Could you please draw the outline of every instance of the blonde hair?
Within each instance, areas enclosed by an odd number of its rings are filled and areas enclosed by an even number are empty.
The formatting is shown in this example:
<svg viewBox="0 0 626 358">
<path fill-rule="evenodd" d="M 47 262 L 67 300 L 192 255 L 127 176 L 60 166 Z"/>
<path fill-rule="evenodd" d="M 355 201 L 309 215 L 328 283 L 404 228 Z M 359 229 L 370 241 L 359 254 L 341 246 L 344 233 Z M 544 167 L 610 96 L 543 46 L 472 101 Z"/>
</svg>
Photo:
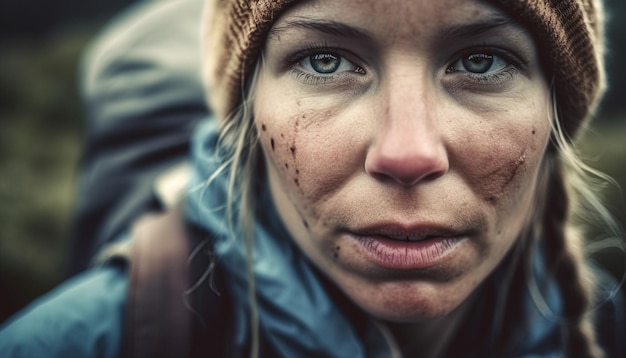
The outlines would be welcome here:
<svg viewBox="0 0 626 358">
<path fill-rule="evenodd" d="M 259 353 L 260 336 L 255 281 L 253 270 L 254 260 L 254 209 L 256 204 L 255 177 L 259 162 L 259 156 L 258 134 L 254 125 L 254 118 L 252 108 L 258 75 L 262 60 L 259 60 L 251 75 L 249 84 L 241 83 L 241 89 L 244 100 L 226 119 L 221 121 L 219 137 L 217 146 L 219 157 L 223 159 L 223 164 L 206 181 L 206 186 L 225 171 L 228 175 L 226 218 L 232 240 L 240 242 L 245 247 L 246 269 L 248 280 L 248 295 L 250 306 L 251 332 L 251 348 L 250 353 L 252 357 L 257 357 Z M 235 201 L 239 203 L 240 211 L 236 213 L 233 209 Z"/>
</svg>

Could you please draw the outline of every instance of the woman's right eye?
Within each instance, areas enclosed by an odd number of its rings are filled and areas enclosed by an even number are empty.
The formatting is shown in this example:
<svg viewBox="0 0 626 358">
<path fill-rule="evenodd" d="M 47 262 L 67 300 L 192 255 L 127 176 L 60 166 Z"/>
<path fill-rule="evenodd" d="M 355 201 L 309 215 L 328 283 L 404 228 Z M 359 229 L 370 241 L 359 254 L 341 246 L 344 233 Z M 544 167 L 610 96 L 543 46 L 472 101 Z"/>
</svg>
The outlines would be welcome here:
<svg viewBox="0 0 626 358">
<path fill-rule="evenodd" d="M 304 69 L 314 74 L 325 75 L 331 75 L 343 72 L 347 72 L 364 73 L 362 68 L 343 57 L 334 53 L 328 52 L 321 53 L 317 53 L 306 56 L 299 61 L 299 65 Z"/>
</svg>

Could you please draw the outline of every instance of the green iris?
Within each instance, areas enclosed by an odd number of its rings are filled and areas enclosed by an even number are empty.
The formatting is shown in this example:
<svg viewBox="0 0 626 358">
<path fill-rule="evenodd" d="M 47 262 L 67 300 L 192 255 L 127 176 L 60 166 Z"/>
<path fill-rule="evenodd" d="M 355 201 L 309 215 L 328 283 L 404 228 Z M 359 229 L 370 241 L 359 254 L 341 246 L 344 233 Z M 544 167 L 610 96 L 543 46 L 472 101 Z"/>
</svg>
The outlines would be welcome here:
<svg viewBox="0 0 626 358">
<path fill-rule="evenodd" d="M 462 59 L 463 65 L 468 72 L 477 73 L 484 73 L 488 72 L 491 68 L 494 62 L 494 56 L 486 54 L 472 54 Z"/>
<path fill-rule="evenodd" d="M 316 72 L 324 74 L 329 74 L 335 72 L 339 68 L 341 61 L 340 57 L 336 56 L 332 54 L 316 54 L 309 57 L 311 66 Z"/>
</svg>

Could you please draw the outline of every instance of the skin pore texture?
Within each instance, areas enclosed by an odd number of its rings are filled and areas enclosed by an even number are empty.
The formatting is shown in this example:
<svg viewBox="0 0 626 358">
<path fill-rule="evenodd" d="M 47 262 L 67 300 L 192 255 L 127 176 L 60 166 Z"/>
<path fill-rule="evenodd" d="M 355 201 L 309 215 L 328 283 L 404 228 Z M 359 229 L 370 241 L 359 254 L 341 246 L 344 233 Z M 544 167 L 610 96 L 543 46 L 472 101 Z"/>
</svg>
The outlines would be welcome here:
<svg viewBox="0 0 626 358">
<path fill-rule="evenodd" d="M 550 136 L 549 91 L 539 62 L 537 50 L 530 34 L 505 14 L 485 2 L 460 0 L 422 1 L 385 0 L 320 0 L 301 3 L 279 18 L 268 36 L 255 92 L 254 108 L 255 122 L 267 165 L 271 192 L 281 218 L 303 252 L 356 304 L 381 321 L 414 324 L 404 326 L 445 335 L 444 327 L 457 322 L 464 302 L 470 305 L 473 290 L 498 266 L 529 221 L 540 170 Z"/>
</svg>

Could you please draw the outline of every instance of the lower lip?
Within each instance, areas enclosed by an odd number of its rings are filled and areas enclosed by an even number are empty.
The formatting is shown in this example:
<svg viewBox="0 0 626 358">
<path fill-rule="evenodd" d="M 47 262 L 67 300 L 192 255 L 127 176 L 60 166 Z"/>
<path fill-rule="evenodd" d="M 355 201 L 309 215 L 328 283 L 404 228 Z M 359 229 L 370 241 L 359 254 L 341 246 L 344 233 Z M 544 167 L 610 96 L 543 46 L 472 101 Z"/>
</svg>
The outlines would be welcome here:
<svg viewBox="0 0 626 358">
<path fill-rule="evenodd" d="M 461 237 L 451 237 L 431 238 L 420 241 L 408 241 L 396 240 L 380 237 L 367 237 L 357 236 L 359 246 L 367 257 L 379 266 L 392 269 L 405 270 L 426 269 L 437 265 L 443 262 L 459 245 L 463 238 Z"/>
</svg>

